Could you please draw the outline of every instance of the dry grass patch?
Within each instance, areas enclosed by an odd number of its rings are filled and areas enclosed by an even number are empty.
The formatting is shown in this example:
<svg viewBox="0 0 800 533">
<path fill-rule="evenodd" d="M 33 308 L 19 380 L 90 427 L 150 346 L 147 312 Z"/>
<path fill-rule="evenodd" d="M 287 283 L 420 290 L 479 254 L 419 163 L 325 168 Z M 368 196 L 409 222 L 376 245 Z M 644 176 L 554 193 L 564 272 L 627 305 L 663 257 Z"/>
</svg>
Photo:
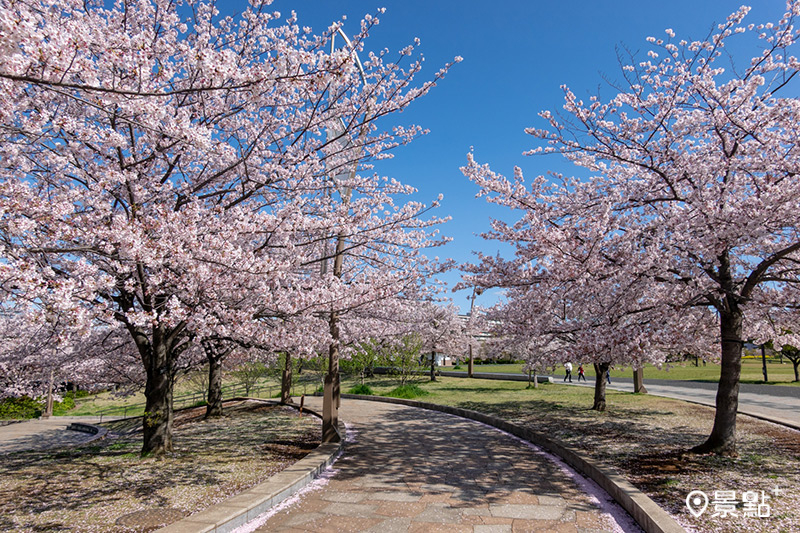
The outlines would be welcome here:
<svg viewBox="0 0 800 533">
<path fill-rule="evenodd" d="M 173 509 L 176 516 L 195 513 L 259 483 L 302 458 L 320 444 L 320 421 L 312 416 L 299 417 L 296 410 L 284 407 L 249 402 L 225 405 L 225 417 L 203 421 L 204 407 L 176 413 L 174 440 L 175 453 L 163 458 L 140 458 L 141 436 L 137 424 L 126 421 L 107 423 L 111 436 L 98 444 L 75 449 L 17 453 L 0 456 L 0 530 L 27 531 L 96 531 L 100 532 L 147 531 L 146 519 L 132 520 L 140 526 L 128 526 L 129 520 L 116 523 L 121 517 L 139 511 Z"/>
</svg>

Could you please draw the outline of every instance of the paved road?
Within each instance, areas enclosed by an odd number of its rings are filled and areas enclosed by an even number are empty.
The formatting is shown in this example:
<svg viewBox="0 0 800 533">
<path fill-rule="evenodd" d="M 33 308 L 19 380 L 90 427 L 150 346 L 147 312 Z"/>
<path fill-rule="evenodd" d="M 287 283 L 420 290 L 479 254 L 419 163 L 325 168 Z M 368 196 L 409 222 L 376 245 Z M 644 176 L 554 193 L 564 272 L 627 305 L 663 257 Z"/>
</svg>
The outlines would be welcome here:
<svg viewBox="0 0 800 533">
<path fill-rule="evenodd" d="M 741 384 L 739 395 L 739 412 L 776 421 L 800 430 L 800 387 L 750 384 Z M 715 407 L 717 383 L 670 380 L 648 380 L 645 376 L 644 386 L 650 394 L 695 402 Z M 631 378 L 612 378 L 612 383 L 609 387 L 618 390 L 633 392 L 633 383 Z M 585 384 L 581 382 L 580 386 L 594 386 L 593 377 Z M 574 376 L 572 385 L 578 385 Z M 556 378 L 557 383 L 562 382 Z"/>
<path fill-rule="evenodd" d="M 520 440 L 482 424 L 442 413 L 392 404 L 346 399 L 342 401 L 341 417 L 348 423 L 348 441 L 343 455 L 334 465 L 334 472 L 329 480 L 306 492 L 292 505 L 262 517 L 240 531 L 277 532 L 325 531 L 406 532 L 487 532 L 550 531 L 566 532 L 638 531 L 626 515 L 619 520 L 624 524 L 615 528 L 614 520 L 598 508 L 600 502 L 588 495 L 562 467 Z M 320 399 L 311 398 L 311 407 L 320 409 Z"/>
<path fill-rule="evenodd" d="M 739 413 L 750 415 L 775 421 L 800 430 L 800 387 L 790 386 L 749 384 L 740 384 L 739 403 Z M 708 382 L 673 380 L 648 380 L 645 374 L 645 386 L 650 394 L 690 401 L 715 407 L 717 384 Z M 630 392 L 634 392 L 632 378 L 613 378 L 609 388 Z M 523 381 L 528 378 L 520 374 L 507 374 L 497 373 L 492 375 L 492 379 L 505 379 Z M 587 378 L 588 382 L 577 383 L 577 373 L 573 373 L 573 385 L 594 387 L 594 378 Z M 555 383 L 563 383 L 563 374 L 551 377 Z M 467 378 L 465 372 L 459 377 Z M 448 373 L 450 377 L 456 373 Z"/>
</svg>

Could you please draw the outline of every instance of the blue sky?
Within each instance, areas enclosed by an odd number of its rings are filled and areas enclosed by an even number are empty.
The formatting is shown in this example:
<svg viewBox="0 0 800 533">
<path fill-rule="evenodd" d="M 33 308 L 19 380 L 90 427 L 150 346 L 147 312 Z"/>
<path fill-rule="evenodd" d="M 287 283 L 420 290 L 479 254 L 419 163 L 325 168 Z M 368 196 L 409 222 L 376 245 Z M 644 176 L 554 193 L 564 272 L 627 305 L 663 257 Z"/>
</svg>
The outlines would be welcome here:
<svg viewBox="0 0 800 533">
<path fill-rule="evenodd" d="M 581 98 L 594 94 L 613 94 L 602 78 L 619 79 L 619 67 L 615 50 L 619 46 L 646 51 L 646 36 L 663 37 L 665 28 L 674 28 L 678 38 L 700 39 L 741 5 L 743 1 L 711 0 L 592 0 L 498 0 L 491 2 L 444 0 L 337 0 L 303 2 L 276 0 L 272 7 L 286 15 L 295 9 L 301 24 L 321 33 L 331 21 L 347 16 L 345 31 L 352 36 L 363 16 L 385 6 L 386 10 L 367 42 L 367 48 L 398 50 L 420 37 L 425 63 L 422 80 L 459 54 L 464 58 L 432 92 L 392 119 L 403 124 L 415 123 L 429 129 L 431 133 L 396 151 L 395 157 L 377 170 L 420 189 L 419 199 L 428 202 L 441 192 L 445 195 L 439 213 L 454 218 L 441 229 L 455 241 L 436 253 L 463 263 L 472 260 L 473 249 L 493 254 L 500 249 L 497 243 L 485 241 L 476 235 L 488 229 L 491 216 L 511 220 L 512 214 L 474 198 L 477 188 L 458 171 L 472 146 L 478 162 L 489 163 L 496 172 L 511 175 L 514 165 L 520 165 L 528 178 L 554 170 L 567 173 L 577 172 L 556 156 L 526 157 L 521 154 L 534 146 L 533 139 L 524 133 L 524 127 L 544 125 L 537 115 L 540 110 L 560 110 L 564 100 L 560 85 L 566 84 Z M 753 0 L 748 22 L 777 21 L 785 6 L 783 0 Z M 477 299 L 477 305 L 490 306 L 500 298 L 498 291 L 490 291 Z M 465 312 L 469 306 L 469 290 L 450 295 Z M 460 278 L 455 271 L 443 278 L 453 286 Z"/>
</svg>

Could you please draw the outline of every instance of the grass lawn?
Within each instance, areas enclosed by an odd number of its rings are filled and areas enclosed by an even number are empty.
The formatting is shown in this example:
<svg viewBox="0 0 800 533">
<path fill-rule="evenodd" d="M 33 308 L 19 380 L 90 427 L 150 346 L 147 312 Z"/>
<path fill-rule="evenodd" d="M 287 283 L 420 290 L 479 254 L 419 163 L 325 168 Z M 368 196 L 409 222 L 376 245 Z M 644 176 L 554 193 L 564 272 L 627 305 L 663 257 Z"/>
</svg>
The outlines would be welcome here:
<svg viewBox="0 0 800 533">
<path fill-rule="evenodd" d="M 661 369 L 649 364 L 645 367 L 644 374 L 645 380 L 659 379 L 672 380 L 688 380 L 714 382 L 719 380 L 720 368 L 718 364 L 709 363 L 705 365 L 701 362 L 696 368 L 693 363 L 682 364 L 669 367 L 665 366 Z M 794 376 L 792 364 L 785 359 L 783 365 L 776 361 L 767 361 L 767 371 L 769 380 L 766 384 L 774 384 L 800 386 L 799 382 L 793 382 Z M 741 379 L 741 383 L 755 383 L 764 384 L 761 359 L 743 359 Z M 522 373 L 522 364 L 474 364 L 474 372 L 501 373 L 507 373 L 518 374 Z M 616 368 L 611 370 L 611 379 L 623 377 L 632 378 L 632 368 Z M 587 363 L 584 367 L 586 376 L 595 377 L 593 365 Z M 557 376 L 564 376 L 564 367 L 557 367 L 550 375 Z M 441 366 L 441 370 L 467 372 L 466 364 L 462 363 L 460 369 L 456 370 Z M 573 361 L 573 379 L 577 376 L 578 363 Z"/>
<path fill-rule="evenodd" d="M 740 415 L 737 426 L 737 457 L 698 456 L 684 453 L 689 448 L 702 442 L 709 433 L 713 422 L 714 409 L 671 399 L 613 391 L 607 393 L 608 408 L 606 412 L 591 411 L 593 390 L 556 384 L 543 384 L 537 389 L 527 389 L 525 382 L 451 378 L 441 377 L 438 382 L 418 381 L 417 385 L 429 393 L 419 401 L 456 406 L 488 413 L 534 429 L 610 466 L 651 497 L 684 525 L 702 532 L 800 531 L 800 436 L 798 432 Z M 692 490 L 704 490 L 711 498 L 716 490 L 763 491 L 771 498 L 772 517 L 727 519 L 711 518 L 710 512 L 695 519 L 685 508 L 685 498 Z M 376 394 L 385 394 L 398 385 L 391 379 L 376 379 L 368 382 Z M 341 389 L 346 390 L 355 382 L 345 381 Z M 771 491 L 777 488 L 782 492 L 776 496 Z"/>
<path fill-rule="evenodd" d="M 144 410 L 145 398 L 143 391 L 138 391 L 131 395 L 124 396 L 113 392 L 103 392 L 74 400 L 77 407 L 63 414 L 69 416 L 140 416 Z M 177 381 L 175 387 L 174 396 L 175 408 L 187 407 L 198 404 L 203 401 L 205 391 L 188 380 Z M 280 396 L 280 381 L 276 378 L 264 378 L 249 392 L 248 397 L 259 398 L 275 398 Z M 300 379 L 295 379 L 293 395 L 312 394 L 321 382 L 321 377 L 312 372 L 305 372 Z M 225 382 L 222 396 L 229 399 L 234 394 L 229 389 L 238 383 Z M 235 388 L 236 395 L 245 396 L 244 390 L 240 388 Z"/>
</svg>

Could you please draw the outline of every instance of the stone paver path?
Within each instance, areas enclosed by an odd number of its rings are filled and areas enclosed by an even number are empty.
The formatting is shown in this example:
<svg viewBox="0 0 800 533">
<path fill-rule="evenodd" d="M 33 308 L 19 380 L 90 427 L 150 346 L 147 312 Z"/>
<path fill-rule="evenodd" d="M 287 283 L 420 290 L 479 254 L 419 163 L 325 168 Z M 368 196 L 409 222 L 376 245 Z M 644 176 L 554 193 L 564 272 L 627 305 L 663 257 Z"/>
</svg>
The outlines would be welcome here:
<svg viewBox="0 0 800 533">
<path fill-rule="evenodd" d="M 612 521 L 593 504 L 591 498 L 578 488 L 572 478 L 546 457 L 515 438 L 476 422 L 432 411 L 376 402 L 343 399 L 340 417 L 348 423 L 349 438 L 344 454 L 334 465 L 335 472 L 324 487 L 304 493 L 298 502 L 274 514 L 256 531 L 263 532 L 439 532 L 594 532 L 613 530 Z M 319 409 L 318 399 L 313 398 L 310 407 Z"/>
</svg>

